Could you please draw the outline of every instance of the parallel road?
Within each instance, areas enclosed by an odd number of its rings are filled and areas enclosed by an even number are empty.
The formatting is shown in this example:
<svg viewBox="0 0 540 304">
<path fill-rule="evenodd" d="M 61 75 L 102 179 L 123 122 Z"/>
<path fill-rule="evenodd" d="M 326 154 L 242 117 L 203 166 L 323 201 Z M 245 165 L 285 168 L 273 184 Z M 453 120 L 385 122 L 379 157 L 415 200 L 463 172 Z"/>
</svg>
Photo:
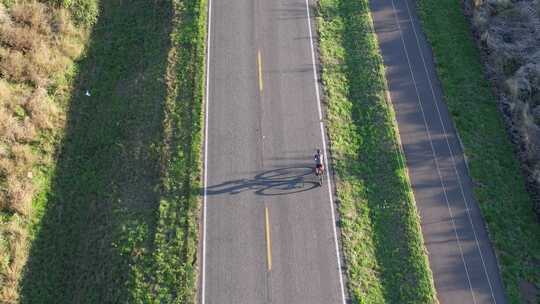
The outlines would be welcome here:
<svg viewBox="0 0 540 304">
<path fill-rule="evenodd" d="M 285 303 L 306 303 L 315 304 L 344 303 L 344 294 L 335 223 L 334 209 L 327 175 L 323 187 L 318 187 L 312 169 L 314 165 L 313 156 L 316 148 L 325 149 L 312 42 L 312 31 L 307 0 L 237 0 L 217 1 L 210 1 L 208 55 L 207 105 L 205 155 L 205 191 L 203 212 L 202 261 L 199 298 L 201 303 Z"/>
<path fill-rule="evenodd" d="M 375 29 L 385 64 L 390 96 L 395 109 L 402 142 L 417 205 L 422 221 L 422 229 L 429 255 L 429 259 L 440 303 L 506 303 L 505 297 L 495 258 L 476 202 L 473 197 L 471 180 L 468 174 L 461 147 L 447 109 L 443 102 L 440 85 L 436 78 L 431 51 L 422 33 L 415 11 L 415 0 L 371 0 L 371 6 Z"/>
</svg>

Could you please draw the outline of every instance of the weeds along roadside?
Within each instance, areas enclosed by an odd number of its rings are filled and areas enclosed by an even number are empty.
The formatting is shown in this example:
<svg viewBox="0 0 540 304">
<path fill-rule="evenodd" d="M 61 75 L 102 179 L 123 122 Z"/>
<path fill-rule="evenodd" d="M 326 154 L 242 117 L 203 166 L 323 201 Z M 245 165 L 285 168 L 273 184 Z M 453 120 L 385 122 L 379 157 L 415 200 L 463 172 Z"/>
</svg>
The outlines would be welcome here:
<svg viewBox="0 0 540 304">
<path fill-rule="evenodd" d="M 205 49 L 207 0 L 174 0 L 173 5 L 175 14 L 172 37 L 172 47 L 169 53 L 169 67 L 167 72 L 168 94 L 164 124 L 165 135 L 162 156 L 163 195 L 159 207 L 159 221 L 156 234 L 154 255 L 156 286 L 166 296 L 160 299 L 156 299 L 156 303 L 195 303 L 196 297 L 198 232 L 202 164 L 201 159 L 203 113 L 202 109 L 205 85 Z M 171 231 L 178 231 L 179 226 L 181 233 L 171 235 Z M 173 294 L 177 294 L 176 300 L 168 297 Z M 170 262 L 179 259 L 176 266 Z"/>
<path fill-rule="evenodd" d="M 17 285 L 27 258 L 29 243 L 34 236 L 33 232 L 44 205 L 44 199 L 38 194 L 49 186 L 55 157 L 55 149 L 62 136 L 65 123 L 65 115 L 68 105 L 71 83 L 76 72 L 74 62 L 82 55 L 88 36 L 88 31 L 97 13 L 90 5 L 80 18 L 72 18 L 71 7 L 65 7 L 47 2 L 41 3 L 30 1 L 12 1 L 2 0 L 0 4 L 0 303 L 17 303 L 19 298 Z"/>
<path fill-rule="evenodd" d="M 449 0 L 419 0 L 417 4 L 423 27 L 431 44 L 436 60 L 437 72 L 443 86 L 444 98 L 462 140 L 469 167 L 469 171 L 475 184 L 474 191 L 484 218 L 490 238 L 495 250 L 506 290 L 511 303 L 525 303 L 525 298 L 519 287 L 530 283 L 540 290 L 540 227 L 534 216 L 532 201 L 525 189 L 525 182 L 504 127 L 501 114 L 497 109 L 497 102 L 484 75 L 479 53 L 475 46 L 469 25 L 461 7 L 461 2 Z"/>
<path fill-rule="evenodd" d="M 348 1 L 344 0 L 321 0 L 318 7 L 317 20 L 320 39 L 320 52 L 323 69 L 322 74 L 327 104 L 328 129 L 332 146 L 333 166 L 336 172 L 337 195 L 340 207 L 342 243 L 347 267 L 349 293 L 359 303 L 432 303 L 436 301 L 433 281 L 421 235 L 419 220 L 398 142 L 397 131 L 392 108 L 387 100 L 382 58 L 379 53 L 370 15 L 367 0 Z"/>
<path fill-rule="evenodd" d="M 34 210 L 43 215 L 34 227 L 35 238 L 20 286 L 21 303 L 72 303 L 81 299 L 87 302 L 176 303 L 195 302 L 197 224 L 199 181 L 200 124 L 204 61 L 205 1 L 176 1 L 154 2 L 132 0 L 128 1 L 102 1 L 99 8 L 100 14 L 92 33 L 86 55 L 74 68 L 72 79 L 66 90 L 73 94 L 66 98 L 66 130 L 55 166 L 47 171 L 47 184 L 34 200 Z M 18 289 L 8 288 L 9 293 Z M 80 4 L 85 1 L 70 1 Z"/>
</svg>

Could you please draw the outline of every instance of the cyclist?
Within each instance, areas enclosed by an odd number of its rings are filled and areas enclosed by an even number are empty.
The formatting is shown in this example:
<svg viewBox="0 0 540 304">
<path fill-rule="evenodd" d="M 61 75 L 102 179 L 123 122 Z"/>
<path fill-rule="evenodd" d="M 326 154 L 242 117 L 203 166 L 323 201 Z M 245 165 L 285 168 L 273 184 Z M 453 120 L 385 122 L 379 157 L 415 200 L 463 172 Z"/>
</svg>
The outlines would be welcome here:
<svg viewBox="0 0 540 304">
<path fill-rule="evenodd" d="M 317 149 L 315 154 L 314 157 L 316 163 L 315 172 L 316 170 L 316 175 L 322 175 L 322 174 L 324 170 L 323 158 L 321 154 L 319 149 Z"/>
</svg>

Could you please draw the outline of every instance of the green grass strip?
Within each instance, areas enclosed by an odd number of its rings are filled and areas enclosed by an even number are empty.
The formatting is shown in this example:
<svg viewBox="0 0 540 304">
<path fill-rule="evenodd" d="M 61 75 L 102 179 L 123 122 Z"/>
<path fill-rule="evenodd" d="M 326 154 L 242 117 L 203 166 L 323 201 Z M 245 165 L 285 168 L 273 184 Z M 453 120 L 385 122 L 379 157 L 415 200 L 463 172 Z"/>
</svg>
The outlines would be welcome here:
<svg viewBox="0 0 540 304">
<path fill-rule="evenodd" d="M 176 13 L 174 28 L 171 36 L 173 47 L 169 56 L 170 65 L 167 77 L 169 81 L 169 91 L 165 123 L 165 138 L 163 149 L 165 175 L 163 177 L 164 195 L 160 202 L 158 226 L 155 241 L 155 250 L 153 260 L 156 296 L 151 293 L 146 293 L 150 298 L 141 297 L 141 303 L 195 303 L 196 294 L 198 227 L 201 181 L 201 149 L 203 114 L 202 110 L 204 86 L 206 21 L 206 0 L 174 0 L 173 5 Z"/>
<path fill-rule="evenodd" d="M 435 293 L 421 234 L 418 217 L 403 161 L 403 156 L 399 148 L 394 115 L 387 101 L 383 65 L 374 33 L 367 0 L 321 0 L 317 19 L 320 33 L 320 50 L 323 67 L 322 78 L 326 92 L 328 126 L 331 140 L 334 166 L 337 174 L 337 190 L 340 206 L 342 239 L 348 273 L 348 288 L 357 303 L 431 303 L 435 301 Z"/>
<path fill-rule="evenodd" d="M 490 90 L 490 85 L 484 75 L 478 50 L 475 46 L 467 20 L 463 13 L 460 1 L 450 0 L 418 0 L 418 8 L 424 29 L 432 46 L 437 61 L 437 71 L 443 86 L 445 99 L 463 143 L 469 166 L 471 175 L 476 185 L 474 191 L 487 225 L 490 238 L 495 248 L 502 274 L 505 287 L 511 303 L 523 303 L 524 299 L 520 294 L 520 284 L 526 281 L 540 287 L 540 226 L 534 217 L 531 200 L 524 187 L 525 183 L 504 126 L 501 114 L 497 109 L 497 100 Z"/>
</svg>

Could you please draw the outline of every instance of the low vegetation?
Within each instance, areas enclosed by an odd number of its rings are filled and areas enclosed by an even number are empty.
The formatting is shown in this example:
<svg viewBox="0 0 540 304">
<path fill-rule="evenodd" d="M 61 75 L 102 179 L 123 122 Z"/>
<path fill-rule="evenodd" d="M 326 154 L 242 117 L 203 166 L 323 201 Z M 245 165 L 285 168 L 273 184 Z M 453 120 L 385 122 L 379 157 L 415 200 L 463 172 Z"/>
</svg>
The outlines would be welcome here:
<svg viewBox="0 0 540 304">
<path fill-rule="evenodd" d="M 0 303 L 18 303 L 18 296 L 17 286 L 28 255 L 28 243 L 32 236 L 29 228 L 39 217 L 40 202 L 32 203 L 35 194 L 45 187 L 50 174 L 48 170 L 54 161 L 54 152 L 65 124 L 65 114 L 69 92 L 70 82 L 74 73 L 74 62 L 82 53 L 87 36 L 85 27 L 75 26 L 69 11 L 61 7 L 31 1 L 12 3 L 8 1 L 0 1 Z"/>
<path fill-rule="evenodd" d="M 348 290 L 356 303 L 432 303 L 436 301 L 434 288 L 420 229 L 419 221 L 404 165 L 403 155 L 399 147 L 393 112 L 387 100 L 382 59 L 379 53 L 370 15 L 367 0 L 321 0 L 317 18 L 320 36 L 320 50 L 323 67 L 322 79 L 324 83 L 328 112 L 329 132 L 332 144 L 333 164 L 336 171 L 337 192 L 340 205 L 342 239 L 348 274 Z"/>
<path fill-rule="evenodd" d="M 485 79 L 478 50 L 475 46 L 469 26 L 458 1 L 448 0 L 418 0 L 418 8 L 424 29 L 431 43 L 436 58 L 438 74 L 442 82 L 446 102 L 451 112 L 457 129 L 462 139 L 470 170 L 475 186 L 474 190 L 487 226 L 490 238 L 494 246 L 502 274 L 504 284 L 511 303 L 537 302 L 540 284 L 540 226 L 534 217 L 532 201 L 525 189 L 525 182 L 504 127 L 501 113 L 497 109 L 497 101 L 491 90 L 489 82 Z"/>
<path fill-rule="evenodd" d="M 173 20 L 172 47 L 169 53 L 169 66 L 167 72 L 168 95 L 166 102 L 166 114 L 164 122 L 164 139 L 162 147 L 162 190 L 159 211 L 159 219 L 156 230 L 154 250 L 152 258 L 153 283 L 147 290 L 147 298 L 141 297 L 139 303 L 195 303 L 197 270 L 196 266 L 200 198 L 201 180 L 202 112 L 204 84 L 206 21 L 206 0 L 186 0 L 184 1 L 173 1 L 175 16 Z M 158 290 L 153 296 L 153 290 Z"/>
<path fill-rule="evenodd" d="M 201 112 L 204 68 L 205 0 L 142 1 L 52 0 L 42 2 L 0 0 L 0 303 L 195 303 L 195 295 L 199 180 L 200 176 Z"/>
<path fill-rule="evenodd" d="M 67 129 L 52 185 L 46 194 L 47 206 L 33 245 L 21 289 L 22 303 L 118 303 L 195 303 L 196 261 L 200 132 L 205 26 L 205 1 L 180 0 L 160 2 L 131 0 L 127 1 L 103 1 L 100 5 L 100 15 L 92 33 L 86 57 L 80 64 L 68 115 Z"/>
<path fill-rule="evenodd" d="M 496 90 L 496 96 L 502 109 L 506 127 L 517 151 L 516 155 L 522 167 L 526 182 L 526 187 L 533 201 L 538 220 L 540 221 L 540 0 L 521 1 L 500 0 L 496 1 L 464 1 L 464 9 L 469 18 L 471 25 L 483 58 L 483 63 L 489 79 Z"/>
</svg>

